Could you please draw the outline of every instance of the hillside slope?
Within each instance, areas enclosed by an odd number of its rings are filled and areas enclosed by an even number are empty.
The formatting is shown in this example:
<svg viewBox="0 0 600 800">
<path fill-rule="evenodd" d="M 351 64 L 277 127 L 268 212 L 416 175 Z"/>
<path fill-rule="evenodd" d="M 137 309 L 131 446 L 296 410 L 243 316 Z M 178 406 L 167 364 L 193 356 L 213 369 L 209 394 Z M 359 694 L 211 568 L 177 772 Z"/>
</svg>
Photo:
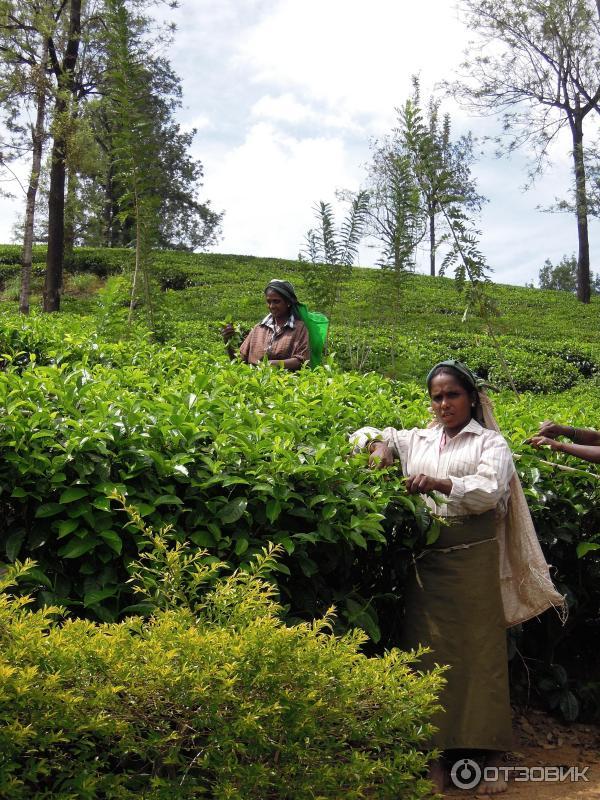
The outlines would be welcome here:
<svg viewBox="0 0 600 800">
<path fill-rule="evenodd" d="M 355 267 L 331 316 L 330 347 L 343 367 L 362 371 L 376 370 L 392 377 L 421 381 L 432 361 L 447 356 L 465 359 L 481 376 L 500 386 L 510 385 L 498 349 L 478 319 L 464 319 L 465 300 L 451 279 L 409 274 L 398 292 L 393 291 L 380 270 Z M 219 322 L 230 316 L 247 329 L 264 315 L 263 289 L 272 277 L 287 278 L 295 284 L 299 297 L 311 304 L 306 287 L 306 270 L 315 268 L 295 261 L 226 254 L 163 252 L 157 254 L 153 268 L 162 290 L 161 338 L 200 349 L 220 349 Z M 489 288 L 502 314 L 492 325 L 518 390 L 546 391 L 563 390 L 600 372 L 600 297 L 585 307 L 569 293 L 525 288 L 498 284 Z M 133 253 L 129 250 L 77 249 L 68 271 L 90 273 L 103 277 L 130 271 Z M 19 272 L 17 246 L 0 247 L 0 278 L 6 283 Z M 90 313 L 94 305 L 66 294 L 62 308 L 77 313 Z M 37 273 L 43 272 L 44 248 L 36 249 Z"/>
</svg>

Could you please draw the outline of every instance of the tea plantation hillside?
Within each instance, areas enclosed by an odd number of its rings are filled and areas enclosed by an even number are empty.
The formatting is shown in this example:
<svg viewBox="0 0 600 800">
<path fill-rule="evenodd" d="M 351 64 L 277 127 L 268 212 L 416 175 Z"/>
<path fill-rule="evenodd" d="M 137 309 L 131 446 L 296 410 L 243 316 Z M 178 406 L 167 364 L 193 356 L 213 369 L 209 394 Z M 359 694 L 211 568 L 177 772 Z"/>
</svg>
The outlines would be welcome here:
<svg viewBox="0 0 600 800">
<path fill-rule="evenodd" d="M 57 315 L 18 317 L 13 283 L 19 269 L 17 248 L 0 248 L 0 275 L 5 287 L 0 324 L 0 402 L 4 414 L 0 430 L 0 562 L 33 559 L 38 563 L 18 583 L 40 605 L 61 605 L 73 616 L 115 625 L 130 614 L 151 612 L 154 603 L 137 595 L 129 581 L 132 564 L 149 545 L 142 521 L 156 532 L 171 524 L 172 545 L 186 541 L 209 565 L 220 562 L 229 570 L 246 569 L 271 541 L 282 548 L 272 574 L 288 623 L 311 619 L 336 606 L 335 631 L 359 626 L 369 635 L 368 653 L 382 652 L 396 643 L 403 581 L 413 551 L 437 530 L 420 500 L 406 495 L 400 474 L 366 471 L 364 456 L 351 457 L 347 434 L 363 424 L 408 426 L 425 424 L 429 417 L 423 378 L 433 362 L 458 356 L 500 389 L 495 401 L 498 419 L 511 447 L 556 584 L 568 598 L 569 620 L 564 628 L 556 615 L 511 631 L 512 683 L 517 696 L 533 697 L 570 719 L 600 717 L 600 686 L 595 675 L 600 612 L 600 482 L 597 468 L 564 457 L 532 451 L 525 442 L 544 418 L 598 428 L 600 356 L 599 300 L 584 307 L 568 294 L 504 286 L 491 287 L 503 314 L 494 325 L 502 355 L 521 394 L 511 392 L 498 349 L 476 319 L 463 320 L 465 302 L 450 279 L 409 276 L 395 302 L 380 271 L 356 268 L 332 317 L 329 359 L 321 369 L 292 374 L 228 362 L 218 329 L 228 316 L 248 329 L 264 315 L 263 288 L 272 277 L 291 278 L 303 299 L 306 265 L 278 260 L 210 254 L 159 253 L 156 258 L 155 328 L 149 332 L 145 307 L 137 307 L 134 327 L 127 328 L 127 281 L 119 276 L 131 268 L 132 253 L 124 250 L 77 250 L 65 278 L 64 311 Z M 123 499 L 141 514 L 137 524 L 123 512 Z M 39 249 L 35 291 L 40 291 L 44 252 Z"/>
<path fill-rule="evenodd" d="M 379 270 L 355 268 L 337 306 L 333 309 L 330 347 L 342 367 L 364 371 L 373 369 L 395 378 L 422 380 L 433 360 L 448 356 L 462 358 L 493 384 L 504 386 L 509 384 L 498 353 L 478 319 L 464 319 L 465 302 L 450 279 L 416 275 L 408 276 L 398 296 L 390 288 Z M 263 288 L 272 277 L 286 277 L 294 282 L 299 296 L 311 303 L 305 292 L 306 265 L 298 262 L 248 256 L 163 252 L 156 255 L 155 276 L 162 289 L 160 338 L 201 350 L 219 351 L 218 323 L 229 316 L 247 329 L 264 315 Z M 590 377 L 600 369 L 600 297 L 585 307 L 568 293 L 496 285 L 490 288 L 502 314 L 493 324 L 518 390 L 547 391 L 563 390 L 575 384 L 580 377 Z M 133 254 L 126 250 L 78 249 L 70 263 L 66 289 L 71 285 L 74 295 L 67 293 L 62 307 L 76 313 L 90 313 L 96 304 L 81 296 L 82 272 L 105 278 L 131 268 Z M 9 294 L 19 269 L 19 248 L 6 246 L 0 248 L 0 277 Z M 43 272 L 44 248 L 38 248 L 35 255 L 38 275 Z"/>
</svg>

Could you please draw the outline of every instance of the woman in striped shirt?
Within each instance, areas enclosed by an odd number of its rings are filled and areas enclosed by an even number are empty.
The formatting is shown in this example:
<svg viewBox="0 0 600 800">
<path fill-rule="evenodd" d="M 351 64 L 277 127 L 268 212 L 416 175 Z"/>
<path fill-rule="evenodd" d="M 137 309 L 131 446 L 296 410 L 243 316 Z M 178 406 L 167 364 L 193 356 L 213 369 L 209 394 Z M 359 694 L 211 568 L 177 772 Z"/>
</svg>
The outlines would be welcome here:
<svg viewBox="0 0 600 800">
<path fill-rule="evenodd" d="M 454 760 L 451 750 L 485 750 L 485 766 L 498 766 L 512 742 L 505 625 L 500 585 L 499 552 L 495 526 L 497 517 L 505 514 L 514 469 L 512 455 L 504 438 L 497 432 L 484 427 L 475 376 L 460 362 L 442 362 L 433 368 L 426 380 L 437 424 L 431 428 L 406 430 L 364 428 L 352 435 L 358 445 L 369 449 L 372 468 L 390 466 L 396 458 L 401 462 L 409 493 L 435 493 L 439 496 L 425 498 L 433 512 L 449 519 L 436 542 L 419 558 L 406 590 L 402 648 L 413 649 L 421 644 L 432 649 L 421 659 L 421 668 L 430 669 L 435 663 L 451 665 L 440 701 L 444 709 L 432 719 L 438 729 L 429 745 L 444 752 L 442 757 L 431 764 L 429 775 L 438 791 L 442 791 L 448 777 L 448 767 Z M 492 794 L 506 790 L 505 780 L 481 781 L 478 792 Z"/>
</svg>

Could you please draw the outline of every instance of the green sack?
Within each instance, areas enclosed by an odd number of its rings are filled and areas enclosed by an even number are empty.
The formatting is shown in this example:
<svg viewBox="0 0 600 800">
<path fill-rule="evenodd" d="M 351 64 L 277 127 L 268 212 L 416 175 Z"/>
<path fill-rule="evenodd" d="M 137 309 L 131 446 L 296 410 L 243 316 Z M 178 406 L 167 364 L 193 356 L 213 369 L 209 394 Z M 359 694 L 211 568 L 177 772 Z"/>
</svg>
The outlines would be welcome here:
<svg viewBox="0 0 600 800">
<path fill-rule="evenodd" d="M 310 363 L 311 368 L 318 366 L 322 363 L 323 352 L 327 336 L 329 321 L 325 315 L 319 312 L 309 311 L 305 304 L 297 304 L 298 315 L 305 325 L 308 331 L 311 358 Z"/>
</svg>

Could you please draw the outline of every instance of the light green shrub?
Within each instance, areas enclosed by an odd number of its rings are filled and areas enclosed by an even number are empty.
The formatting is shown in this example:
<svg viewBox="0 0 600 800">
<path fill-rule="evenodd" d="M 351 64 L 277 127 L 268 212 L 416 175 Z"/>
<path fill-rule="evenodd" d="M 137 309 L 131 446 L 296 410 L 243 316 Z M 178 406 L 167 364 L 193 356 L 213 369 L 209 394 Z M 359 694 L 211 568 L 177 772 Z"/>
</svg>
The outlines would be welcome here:
<svg viewBox="0 0 600 800">
<path fill-rule="evenodd" d="M 418 750 L 429 731 L 428 721 L 441 683 L 439 672 L 421 675 L 410 669 L 411 657 L 396 650 L 376 659 L 359 654 L 365 635 L 356 631 L 338 639 L 329 633 L 330 617 L 317 622 L 285 627 L 272 588 L 261 576 L 273 556 L 265 554 L 250 573 L 238 572 L 219 581 L 199 602 L 192 590 L 186 602 L 159 608 L 150 620 L 135 618 L 119 624 L 96 624 L 84 621 L 61 622 L 56 608 L 30 612 L 23 600 L 0 594 L 0 795 L 7 800 L 76 800 L 174 800 L 205 797 L 223 800 L 389 799 L 417 800 L 428 793 L 428 784 L 422 777 L 426 756 Z M 180 587 L 197 589 L 211 571 L 195 555 L 188 559 Z M 180 570 L 186 547 L 168 548 L 159 536 L 154 543 L 153 564 L 169 553 L 164 569 Z M 22 570 L 17 564 L 3 580 L 3 588 Z M 140 566 L 141 579 L 148 581 L 148 567 Z"/>
</svg>

